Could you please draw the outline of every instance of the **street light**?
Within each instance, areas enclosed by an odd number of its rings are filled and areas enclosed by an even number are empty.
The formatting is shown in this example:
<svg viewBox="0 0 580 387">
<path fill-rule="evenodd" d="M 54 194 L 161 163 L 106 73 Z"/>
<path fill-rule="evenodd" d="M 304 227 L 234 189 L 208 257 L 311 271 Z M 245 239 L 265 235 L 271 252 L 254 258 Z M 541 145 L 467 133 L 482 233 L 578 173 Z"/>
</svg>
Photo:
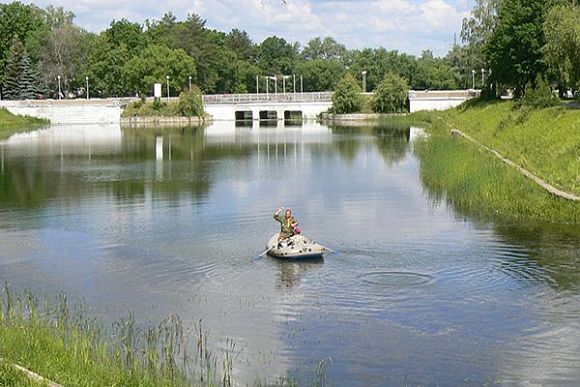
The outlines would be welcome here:
<svg viewBox="0 0 580 387">
<path fill-rule="evenodd" d="M 264 77 L 266 81 L 266 94 L 268 98 L 269 95 L 269 78 L 271 77 L 265 76 Z"/>
<path fill-rule="evenodd" d="M 59 75 L 57 76 L 58 82 L 58 100 L 62 99 L 61 98 L 61 76 Z"/>
<path fill-rule="evenodd" d="M 166 74 L 166 78 L 167 92 L 167 101 L 169 104 L 169 78 L 171 78 L 167 75 Z"/>
<path fill-rule="evenodd" d="M 191 91 L 192 85 L 192 76 L 190 76 L 188 77 L 189 81 L 189 91 Z"/>
<path fill-rule="evenodd" d="M 484 88 L 485 82 L 485 69 L 483 68 L 481 69 L 482 81 L 482 89 Z"/>
<path fill-rule="evenodd" d="M 284 75 L 282 76 L 283 80 L 283 93 L 285 96 L 286 92 L 285 87 L 286 79 L 290 78 L 290 76 L 288 75 Z"/>
<path fill-rule="evenodd" d="M 366 77 L 367 71 L 362 71 L 362 90 L 364 94 L 366 91 Z"/>
<path fill-rule="evenodd" d="M 89 94 L 89 77 L 87 76 L 85 77 L 86 83 L 86 99 L 88 100 L 90 99 Z"/>
<path fill-rule="evenodd" d="M 275 84 L 275 95 L 277 95 L 277 76 L 270 76 L 269 79 L 274 80 Z"/>
<path fill-rule="evenodd" d="M 472 70 L 472 87 L 473 85 L 472 89 L 475 89 L 475 75 L 476 71 L 474 70 Z"/>
</svg>

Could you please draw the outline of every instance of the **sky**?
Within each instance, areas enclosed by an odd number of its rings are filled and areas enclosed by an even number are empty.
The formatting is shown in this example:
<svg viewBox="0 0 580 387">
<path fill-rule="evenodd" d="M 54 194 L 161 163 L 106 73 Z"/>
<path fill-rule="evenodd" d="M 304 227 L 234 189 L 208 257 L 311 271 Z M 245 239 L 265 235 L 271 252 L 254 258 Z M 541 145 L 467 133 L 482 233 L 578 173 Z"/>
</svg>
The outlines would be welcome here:
<svg viewBox="0 0 580 387">
<path fill-rule="evenodd" d="M 49 5 L 60 6 L 75 13 L 77 24 L 91 32 L 99 32 L 105 29 L 113 19 L 118 20 L 122 18 L 142 23 L 147 19 L 160 19 L 166 12 L 171 12 L 181 20 L 193 12 L 207 20 L 208 27 L 227 32 L 234 28 L 246 30 L 254 42 L 258 43 L 269 36 L 276 35 L 292 42 L 299 41 L 303 46 L 312 38 L 318 36 L 331 36 L 351 49 L 370 47 L 383 47 L 418 55 L 425 49 L 430 49 L 437 55 L 445 55 L 451 47 L 455 34 L 459 35 L 463 18 L 469 14 L 475 0 L 243 0 L 123 0 L 31 0 L 24 3 L 33 3 L 43 8 Z M 3 4 L 10 1 L 0 0 Z"/>
</svg>

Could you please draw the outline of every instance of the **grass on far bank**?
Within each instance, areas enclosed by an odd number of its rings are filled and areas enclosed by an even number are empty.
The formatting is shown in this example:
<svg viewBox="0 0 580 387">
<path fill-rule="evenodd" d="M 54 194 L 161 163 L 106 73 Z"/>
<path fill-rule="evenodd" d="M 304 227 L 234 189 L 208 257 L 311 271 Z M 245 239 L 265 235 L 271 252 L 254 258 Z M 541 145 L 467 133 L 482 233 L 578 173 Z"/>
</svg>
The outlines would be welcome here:
<svg viewBox="0 0 580 387">
<path fill-rule="evenodd" d="M 14 115 L 4 108 L 0 108 L 0 140 L 5 139 L 16 133 L 29 131 L 49 124 L 48 120 L 25 116 Z"/>
<path fill-rule="evenodd" d="M 437 201 L 443 200 L 450 204 L 462 214 L 489 217 L 566 224 L 580 224 L 580 203 L 555 197 L 486 151 L 460 138 L 451 138 L 450 127 L 459 129 L 496 150 L 550 183 L 573 193 L 579 193 L 580 173 L 580 111 L 561 107 L 534 110 L 518 107 L 515 102 L 484 102 L 474 101 L 460 107 L 442 112 L 422 112 L 411 114 L 399 119 L 415 123 L 423 122 L 430 134 L 428 138 L 417 143 L 415 151 L 421 161 L 421 177 L 430 196 Z"/>
</svg>

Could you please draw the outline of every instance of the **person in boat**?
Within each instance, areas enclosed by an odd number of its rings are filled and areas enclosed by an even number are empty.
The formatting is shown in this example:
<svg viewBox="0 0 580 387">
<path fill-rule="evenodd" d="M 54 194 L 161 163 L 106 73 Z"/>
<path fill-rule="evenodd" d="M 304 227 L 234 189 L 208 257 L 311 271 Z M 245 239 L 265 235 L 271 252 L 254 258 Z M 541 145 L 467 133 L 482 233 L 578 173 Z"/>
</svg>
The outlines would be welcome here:
<svg viewBox="0 0 580 387">
<path fill-rule="evenodd" d="M 298 222 L 292 215 L 291 209 L 287 209 L 284 211 L 284 215 L 281 215 L 283 208 L 278 208 L 273 217 L 277 221 L 281 224 L 281 230 L 279 236 L 279 241 L 284 241 L 295 235 L 300 233 L 301 231 L 298 226 Z"/>
</svg>

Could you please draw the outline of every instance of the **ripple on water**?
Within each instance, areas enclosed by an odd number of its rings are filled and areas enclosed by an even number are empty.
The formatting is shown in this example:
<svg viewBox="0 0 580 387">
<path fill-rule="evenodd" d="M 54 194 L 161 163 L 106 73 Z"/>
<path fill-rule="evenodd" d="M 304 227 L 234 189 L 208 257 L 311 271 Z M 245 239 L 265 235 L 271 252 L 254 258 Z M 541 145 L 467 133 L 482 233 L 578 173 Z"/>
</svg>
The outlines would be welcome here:
<svg viewBox="0 0 580 387">
<path fill-rule="evenodd" d="M 429 285 L 435 282 L 435 278 L 429 275 L 420 273 L 399 271 L 377 271 L 365 273 L 359 276 L 359 279 L 368 284 L 384 286 L 385 287 L 395 287 L 399 288 L 404 287 L 416 287 Z"/>
</svg>

